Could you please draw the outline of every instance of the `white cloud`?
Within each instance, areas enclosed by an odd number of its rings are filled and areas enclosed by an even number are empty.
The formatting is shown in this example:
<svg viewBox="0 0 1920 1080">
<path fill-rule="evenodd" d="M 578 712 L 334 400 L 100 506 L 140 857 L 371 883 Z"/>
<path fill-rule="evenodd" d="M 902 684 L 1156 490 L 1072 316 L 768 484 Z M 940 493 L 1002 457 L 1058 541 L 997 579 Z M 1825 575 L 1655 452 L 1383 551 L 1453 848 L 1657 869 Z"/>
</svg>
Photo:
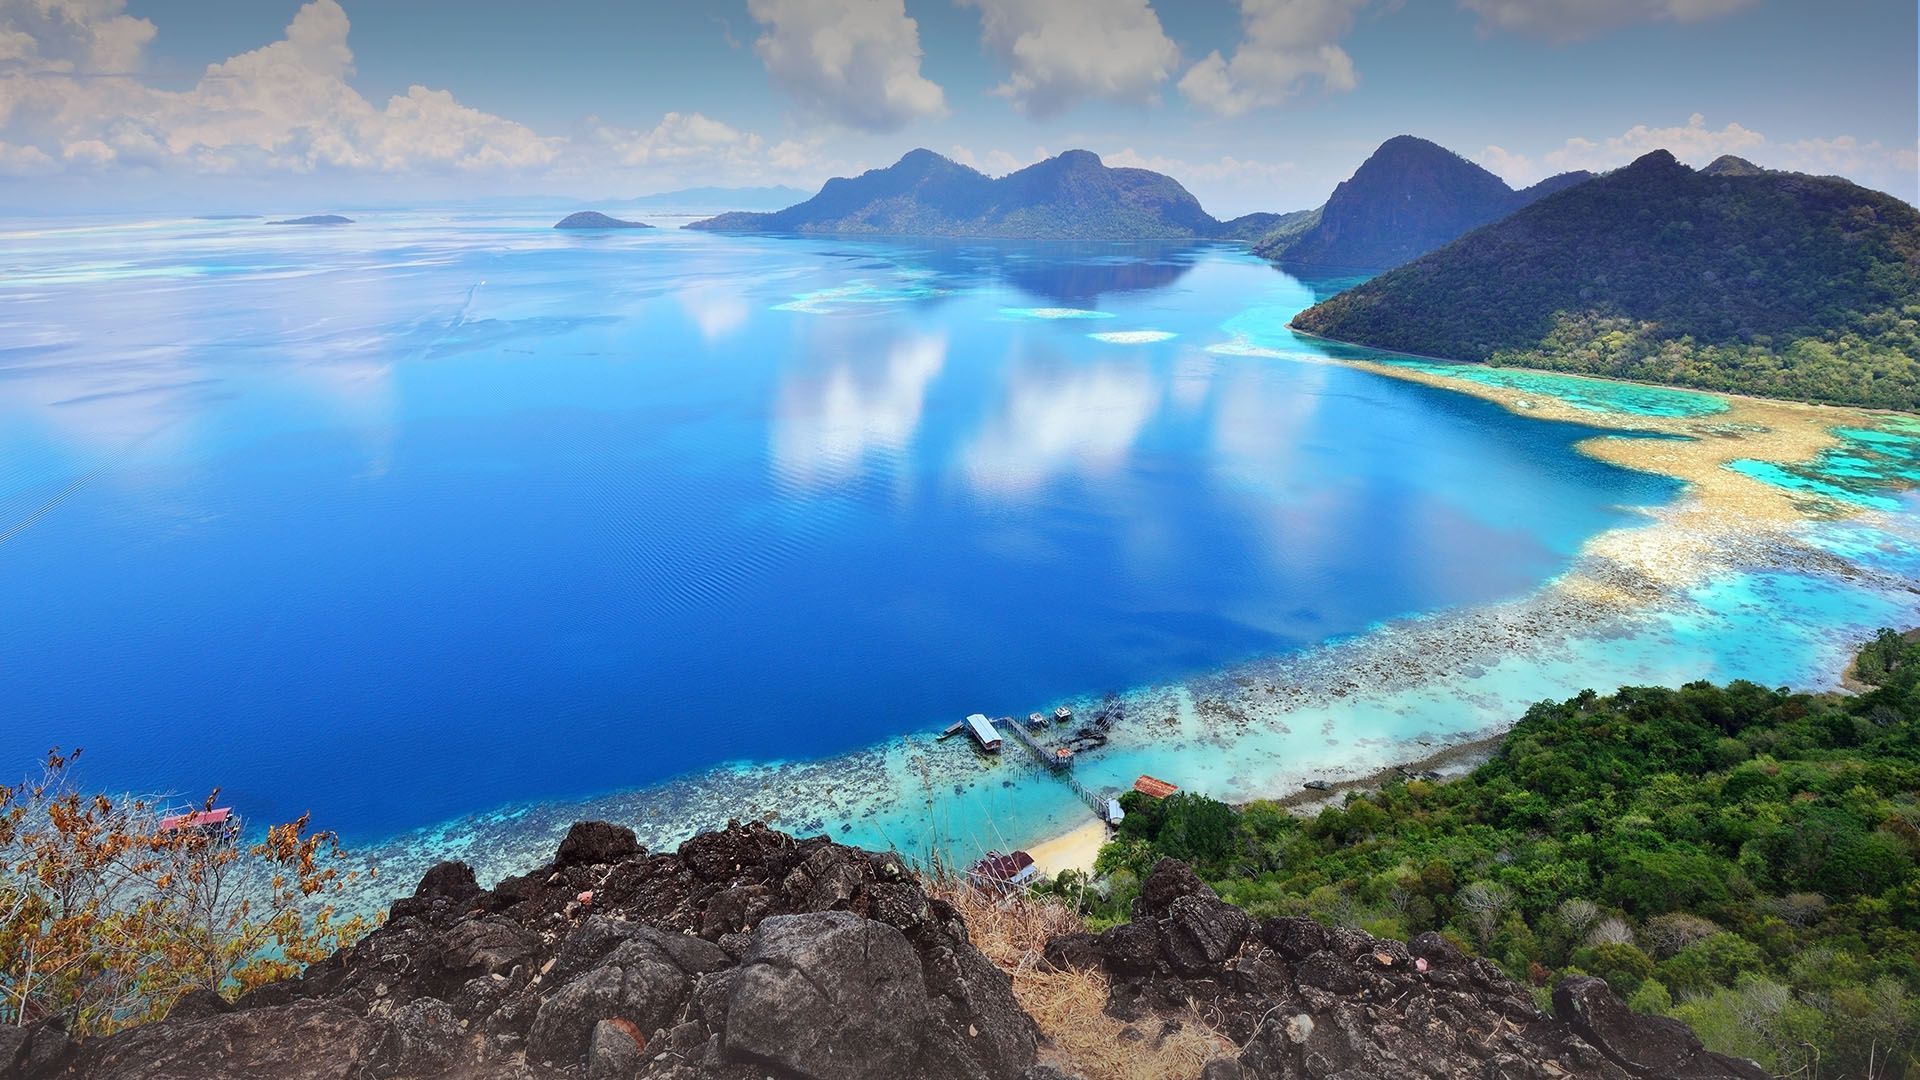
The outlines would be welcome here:
<svg viewBox="0 0 1920 1080">
<path fill-rule="evenodd" d="M 1518 33 L 1563 43 L 1584 38 L 1635 23 L 1655 21 L 1694 22 L 1723 16 L 1751 5 L 1756 0 L 1460 0 L 1461 7 L 1478 14 L 1482 32 L 1502 31 Z"/>
<path fill-rule="evenodd" d="M 916 118 L 941 116 L 947 113 L 943 89 L 921 75 L 921 51 L 917 23 L 905 13 L 903 0 L 748 0 L 748 12 L 765 28 L 754 47 L 773 80 L 805 110 L 849 127 L 872 132 L 894 132 Z"/>
<path fill-rule="evenodd" d="M 1653 150 L 1666 149 L 1683 162 L 1698 168 L 1727 153 L 1750 159 L 1765 167 L 1821 174 L 1838 174 L 1911 200 L 1915 196 L 1916 171 L 1920 158 L 1914 147 L 1888 147 L 1877 141 L 1862 141 L 1850 135 L 1779 142 L 1735 122 L 1711 129 L 1702 114 L 1694 113 L 1684 125 L 1661 127 L 1637 125 L 1619 135 L 1597 140 L 1577 136 L 1535 157 L 1490 144 L 1473 159 L 1517 187 L 1532 183 L 1549 175 L 1577 169 L 1604 171 L 1620 167 Z"/>
<path fill-rule="evenodd" d="M 1094 98 L 1126 103 L 1152 102 L 1179 62 L 1179 49 L 1167 36 L 1149 0 L 959 0 L 981 10 L 983 42 L 1009 65 L 1009 79 L 994 90 L 1028 115 L 1041 118 L 1060 114 L 1083 100 Z"/>
<path fill-rule="evenodd" d="M 1044 148 L 1036 147 L 1025 157 L 998 148 L 977 152 L 969 147 L 956 145 L 951 148 L 946 155 L 952 160 L 990 176 L 1004 176 L 1051 156 Z"/>
<path fill-rule="evenodd" d="M 611 146 L 622 163 L 631 166 L 685 162 L 708 163 L 743 163 L 758 156 L 765 144 L 762 138 L 696 112 L 668 112 L 651 131 L 642 133 L 603 128 L 598 132 L 600 139 Z"/>
<path fill-rule="evenodd" d="M 1356 14 L 1369 0 L 1240 0 L 1244 38 L 1229 59 L 1216 50 L 1191 68 L 1178 84 L 1183 94 L 1195 104 L 1224 116 L 1237 116 L 1254 109 L 1281 104 L 1316 82 L 1327 91 L 1344 92 L 1356 88 L 1359 78 L 1351 56 L 1337 43 L 1351 31 Z"/>
<path fill-rule="evenodd" d="M 0 176 L 31 176 L 57 171 L 58 163 L 50 156 L 36 146 L 19 146 L 0 140 Z"/>
<path fill-rule="evenodd" d="M 523 125 L 462 105 L 447 92 L 416 86 L 376 108 L 348 84 L 354 73 L 347 14 L 335 0 L 313 0 L 298 10 L 281 40 L 209 66 L 191 90 L 154 89 L 136 76 L 154 26 L 124 14 L 125 0 L 0 0 L 0 123 L 45 154 L 79 167 L 173 167 L 220 173 L 247 163 L 271 171 L 309 172 L 330 169 L 394 172 L 414 170 L 492 171 L 537 168 L 554 161 L 560 142 L 541 137 Z"/>
</svg>

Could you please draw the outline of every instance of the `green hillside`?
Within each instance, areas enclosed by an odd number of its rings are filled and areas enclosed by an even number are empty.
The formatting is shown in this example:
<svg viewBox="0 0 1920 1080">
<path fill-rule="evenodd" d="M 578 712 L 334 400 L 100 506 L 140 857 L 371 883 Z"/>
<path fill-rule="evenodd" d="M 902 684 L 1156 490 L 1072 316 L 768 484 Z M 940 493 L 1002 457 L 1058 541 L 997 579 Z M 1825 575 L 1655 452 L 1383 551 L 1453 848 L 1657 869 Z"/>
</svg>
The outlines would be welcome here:
<svg viewBox="0 0 1920 1080">
<path fill-rule="evenodd" d="M 1920 212 L 1899 200 L 1838 179 L 1765 171 L 1735 161 L 1695 172 L 1660 150 L 1615 173 L 1569 188 L 1300 314 L 1294 326 L 1332 339 L 1407 352 L 1777 397 L 1920 410 Z"/>
</svg>

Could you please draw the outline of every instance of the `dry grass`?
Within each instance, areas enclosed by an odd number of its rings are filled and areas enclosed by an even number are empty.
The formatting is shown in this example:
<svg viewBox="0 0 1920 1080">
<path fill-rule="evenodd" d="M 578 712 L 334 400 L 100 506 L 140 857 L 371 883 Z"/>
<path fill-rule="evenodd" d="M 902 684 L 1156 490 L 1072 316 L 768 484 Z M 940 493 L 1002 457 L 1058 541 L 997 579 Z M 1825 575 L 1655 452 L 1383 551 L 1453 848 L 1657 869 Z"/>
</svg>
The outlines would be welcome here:
<svg viewBox="0 0 1920 1080">
<path fill-rule="evenodd" d="M 1164 1021 L 1152 1018 L 1130 1025 L 1103 1012 L 1109 989 L 1106 977 L 1100 972 L 1051 970 L 1042 958 L 1048 938 L 1085 929 L 1079 916 L 1058 900 L 1022 896 L 999 897 L 949 879 L 929 883 L 929 893 L 953 904 L 963 914 L 973 943 L 1011 978 L 1015 997 L 1038 1025 L 1044 1038 L 1040 1060 L 1090 1080 L 1156 1080 L 1198 1077 L 1205 1061 L 1234 1053 L 1236 1048 L 1196 1014 L 1178 1017 L 1178 1027 L 1163 1034 Z"/>
</svg>

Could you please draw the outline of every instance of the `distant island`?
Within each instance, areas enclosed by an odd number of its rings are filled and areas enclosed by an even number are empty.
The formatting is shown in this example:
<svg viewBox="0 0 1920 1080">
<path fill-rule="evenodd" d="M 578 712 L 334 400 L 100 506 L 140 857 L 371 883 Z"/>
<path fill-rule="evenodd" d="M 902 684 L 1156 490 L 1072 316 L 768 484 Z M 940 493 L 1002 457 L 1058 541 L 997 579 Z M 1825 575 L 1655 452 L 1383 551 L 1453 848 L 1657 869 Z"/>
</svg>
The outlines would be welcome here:
<svg viewBox="0 0 1920 1080">
<path fill-rule="evenodd" d="M 1293 321 L 1300 330 L 1346 342 L 1445 358 L 1475 360 L 1783 398 L 1912 410 L 1920 407 L 1920 211 L 1899 200 L 1840 179 L 1766 170 L 1738 158 L 1724 158 L 1697 172 L 1658 150 L 1615 172 L 1552 195 L 1422 258 L 1306 310 Z"/>
<path fill-rule="evenodd" d="M 267 224 L 277 225 L 300 226 L 331 226 L 353 224 L 353 219 L 338 215 L 316 215 L 271 221 Z"/>
<path fill-rule="evenodd" d="M 645 223 L 620 219 L 597 211 L 582 211 L 568 215 L 552 227 L 556 229 L 571 230 L 646 229 L 653 227 Z"/>
<path fill-rule="evenodd" d="M 831 179 L 812 199 L 773 213 L 733 212 L 690 224 L 688 228 L 712 231 L 1089 240 L 1213 238 L 1224 229 L 1178 181 L 1145 169 L 1109 168 L 1092 152 L 1074 149 L 997 179 L 925 149 L 916 149 L 891 167 L 869 171 L 857 177 Z"/>
<path fill-rule="evenodd" d="M 1286 268 L 1324 275 L 1374 272 L 1399 266 L 1441 246 L 1471 230 L 1500 219 L 1541 198 L 1592 178 L 1590 173 L 1571 171 L 1516 192 L 1491 172 L 1430 141 L 1404 135 L 1388 140 L 1346 181 L 1337 186 L 1325 205 L 1314 211 L 1285 215 L 1255 243 L 1254 252 Z"/>
</svg>

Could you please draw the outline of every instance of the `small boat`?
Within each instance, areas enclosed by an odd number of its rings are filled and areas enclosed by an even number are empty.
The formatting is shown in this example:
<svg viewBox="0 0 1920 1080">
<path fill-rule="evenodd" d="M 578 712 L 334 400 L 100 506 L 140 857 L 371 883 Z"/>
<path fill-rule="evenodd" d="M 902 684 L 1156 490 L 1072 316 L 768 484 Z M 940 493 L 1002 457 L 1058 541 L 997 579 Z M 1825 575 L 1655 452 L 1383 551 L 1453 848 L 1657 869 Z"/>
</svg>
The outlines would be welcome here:
<svg viewBox="0 0 1920 1080">
<path fill-rule="evenodd" d="M 1307 782 L 1303 785 L 1306 789 L 1316 791 L 1330 791 L 1333 787 L 1328 781 L 1316 779 Z"/>
<path fill-rule="evenodd" d="M 1046 719 L 1042 713 L 1037 711 L 1030 714 L 1027 720 L 1030 730 L 1041 730 L 1046 725 Z"/>
<path fill-rule="evenodd" d="M 960 721 L 951 724 L 938 736 L 936 741 L 942 741 L 959 734 L 967 727 L 964 721 Z"/>
<path fill-rule="evenodd" d="M 1054 750 L 1050 766 L 1054 771 L 1065 771 L 1071 769 L 1074 758 L 1074 752 L 1071 748 L 1061 747 Z"/>
<path fill-rule="evenodd" d="M 1064 705 L 1057 707 L 1053 714 L 1056 722 L 1063 724 L 1070 722 L 1074 716 L 1071 709 Z"/>
</svg>

